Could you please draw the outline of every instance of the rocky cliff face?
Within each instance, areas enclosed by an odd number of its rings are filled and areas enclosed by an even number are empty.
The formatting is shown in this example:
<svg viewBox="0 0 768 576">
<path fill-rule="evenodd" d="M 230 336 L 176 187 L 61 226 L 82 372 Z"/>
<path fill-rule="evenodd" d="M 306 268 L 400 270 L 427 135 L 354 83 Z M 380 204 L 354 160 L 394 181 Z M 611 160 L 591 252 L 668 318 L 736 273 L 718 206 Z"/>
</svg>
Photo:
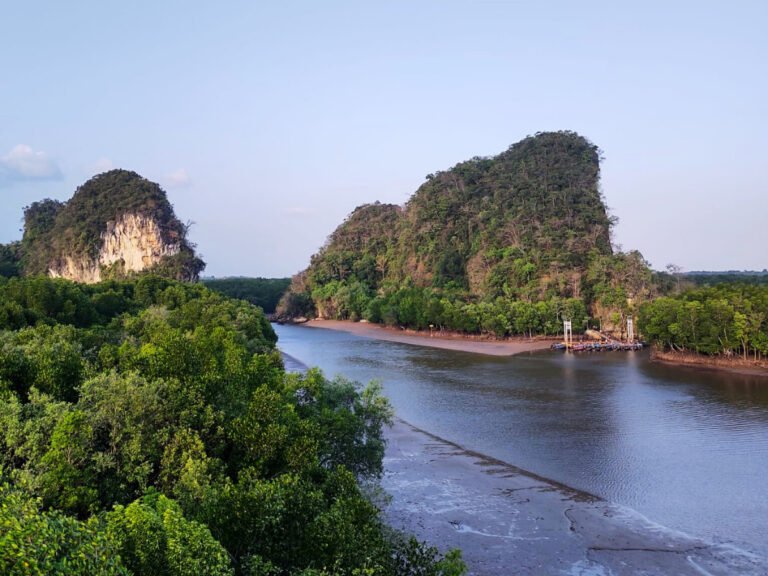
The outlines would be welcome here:
<svg viewBox="0 0 768 576">
<path fill-rule="evenodd" d="M 47 199 L 32 203 L 24 212 L 25 228 L 20 247 L 22 275 L 46 275 L 92 284 L 107 279 L 118 279 L 145 271 L 183 281 L 196 281 L 205 264 L 195 253 L 195 246 L 187 240 L 188 227 L 177 218 L 166 194 L 159 185 L 144 178 L 134 172 L 117 169 L 95 176 L 76 189 L 73 196 L 65 202 Z"/>
<path fill-rule="evenodd" d="M 101 234 L 101 248 L 96 258 L 66 256 L 50 267 L 48 271 L 49 276 L 64 278 L 79 282 L 92 283 L 102 281 L 102 269 L 118 265 L 123 273 L 140 272 L 159 264 L 163 256 L 172 256 L 179 253 L 181 247 L 179 243 L 168 243 L 163 240 L 160 227 L 154 219 L 145 215 L 128 213 L 115 220 L 108 222 L 106 231 Z"/>
</svg>

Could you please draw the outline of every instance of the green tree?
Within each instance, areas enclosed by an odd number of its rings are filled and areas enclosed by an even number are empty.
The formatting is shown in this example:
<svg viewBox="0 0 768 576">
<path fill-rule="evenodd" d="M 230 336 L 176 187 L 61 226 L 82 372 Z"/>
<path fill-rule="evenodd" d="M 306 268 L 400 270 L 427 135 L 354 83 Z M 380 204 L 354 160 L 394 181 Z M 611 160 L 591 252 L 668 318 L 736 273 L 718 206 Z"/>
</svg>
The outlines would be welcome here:
<svg viewBox="0 0 768 576">
<path fill-rule="evenodd" d="M 235 574 L 227 552 L 213 537 L 207 527 L 195 521 L 186 519 L 177 503 L 161 494 L 152 493 L 124 507 L 119 505 L 107 515 L 107 530 L 113 540 L 120 543 L 120 554 L 126 566 L 135 574 L 150 576 L 225 576 Z"/>
<path fill-rule="evenodd" d="M 119 544 L 105 529 L 100 519 L 95 517 L 83 522 L 66 516 L 58 511 L 41 511 L 40 502 L 4 483 L 0 488 L 0 573 L 10 576 L 47 576 L 51 575 L 84 576 L 127 576 L 131 573 L 123 565 L 119 552 Z"/>
</svg>

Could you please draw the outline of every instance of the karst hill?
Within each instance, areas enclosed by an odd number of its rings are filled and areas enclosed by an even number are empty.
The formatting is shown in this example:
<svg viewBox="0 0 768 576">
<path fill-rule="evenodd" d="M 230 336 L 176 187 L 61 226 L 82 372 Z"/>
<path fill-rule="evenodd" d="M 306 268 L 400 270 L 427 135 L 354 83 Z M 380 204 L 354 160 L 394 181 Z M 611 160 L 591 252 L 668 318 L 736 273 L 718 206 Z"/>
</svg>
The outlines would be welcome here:
<svg viewBox="0 0 768 576">
<path fill-rule="evenodd" d="M 135 273 L 148 271 L 180 280 L 195 280 L 205 265 L 195 254 L 194 247 L 187 239 L 187 227 L 177 219 L 165 193 L 159 185 L 127 170 L 112 170 L 92 178 L 78 188 L 70 200 L 63 202 L 48 199 L 33 203 L 24 210 L 24 233 L 22 241 L 15 249 L 20 261 L 20 270 L 25 275 L 45 275 L 89 283 L 98 282 L 106 278 L 119 278 Z"/>
<path fill-rule="evenodd" d="M 318 315 L 333 318 L 366 318 L 373 321 L 421 327 L 429 324 L 467 331 L 514 333 L 514 313 L 501 311 L 501 305 L 550 303 L 561 317 L 565 307 L 584 309 L 573 313 L 618 321 L 651 292 L 651 272 L 639 252 L 615 253 L 610 242 L 613 220 L 608 213 L 600 191 L 600 151 L 595 144 L 571 131 L 540 133 L 526 138 L 494 157 L 475 157 L 448 170 L 432 173 L 403 207 L 377 203 L 360 206 L 330 235 L 326 245 L 312 258 L 309 268 L 294 279 L 291 292 L 285 297 L 281 309 L 283 316 Z M 490 307 L 507 319 L 494 326 L 477 310 Z M 465 322 L 445 317 L 449 307 L 455 316 L 476 316 Z M 412 314 L 403 312 L 408 307 L 420 308 Z"/>
</svg>

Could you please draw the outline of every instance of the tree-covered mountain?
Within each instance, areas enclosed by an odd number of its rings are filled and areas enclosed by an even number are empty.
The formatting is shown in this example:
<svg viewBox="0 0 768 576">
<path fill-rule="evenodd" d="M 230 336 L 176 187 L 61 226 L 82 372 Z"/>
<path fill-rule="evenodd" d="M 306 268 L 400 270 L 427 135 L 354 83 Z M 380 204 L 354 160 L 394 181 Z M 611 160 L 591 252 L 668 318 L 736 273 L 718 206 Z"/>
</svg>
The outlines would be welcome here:
<svg viewBox="0 0 768 576">
<path fill-rule="evenodd" d="M 623 317 L 652 292 L 652 277 L 647 264 L 638 252 L 614 252 L 611 243 L 612 218 L 608 214 L 599 188 L 600 154 L 598 147 L 574 132 L 545 132 L 526 138 L 495 157 L 469 159 L 448 170 L 431 174 L 403 208 L 379 203 L 358 207 L 330 236 L 325 246 L 312 259 L 308 269 L 296 277 L 280 309 L 287 316 L 316 314 L 333 318 L 366 318 L 373 321 L 423 328 L 430 324 L 456 330 L 499 334 L 556 332 L 563 316 L 570 316 L 583 325 L 589 314 L 607 325 L 621 325 Z"/>
<path fill-rule="evenodd" d="M 78 188 L 70 200 L 63 202 L 47 199 L 33 203 L 24 210 L 24 233 L 20 248 L 21 271 L 26 275 L 51 275 L 87 282 L 94 282 L 109 277 L 120 277 L 150 269 L 155 273 L 183 280 L 196 279 L 205 263 L 195 255 L 194 247 L 187 239 L 187 227 L 177 219 L 165 193 L 159 185 L 144 178 L 134 172 L 123 170 L 112 170 L 92 178 Z"/>
</svg>

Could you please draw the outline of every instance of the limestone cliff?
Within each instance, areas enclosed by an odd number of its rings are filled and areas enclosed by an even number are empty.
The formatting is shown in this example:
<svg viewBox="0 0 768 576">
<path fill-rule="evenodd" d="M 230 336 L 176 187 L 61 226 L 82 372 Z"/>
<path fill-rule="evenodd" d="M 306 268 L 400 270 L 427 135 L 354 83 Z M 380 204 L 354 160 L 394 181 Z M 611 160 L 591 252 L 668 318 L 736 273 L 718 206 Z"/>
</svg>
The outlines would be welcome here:
<svg viewBox="0 0 768 576">
<path fill-rule="evenodd" d="M 86 283 L 94 283 L 102 280 L 102 270 L 113 269 L 117 265 L 121 274 L 144 271 L 160 264 L 164 257 L 177 255 L 181 248 L 179 243 L 167 243 L 163 240 L 160 227 L 154 218 L 138 214 L 124 214 L 116 220 L 107 223 L 107 229 L 101 234 L 101 247 L 96 257 L 67 255 L 52 264 L 47 273 L 52 277 L 60 277 Z"/>
<path fill-rule="evenodd" d="M 186 238 L 187 227 L 177 219 L 164 191 L 157 185 L 132 172 L 113 170 L 93 178 L 77 189 L 73 197 L 65 203 L 48 200 L 34 203 L 25 209 L 25 227 L 22 249 L 23 272 L 28 275 L 42 274 L 88 283 L 149 271 L 181 280 L 195 280 L 205 264 L 194 254 L 194 247 Z"/>
</svg>

